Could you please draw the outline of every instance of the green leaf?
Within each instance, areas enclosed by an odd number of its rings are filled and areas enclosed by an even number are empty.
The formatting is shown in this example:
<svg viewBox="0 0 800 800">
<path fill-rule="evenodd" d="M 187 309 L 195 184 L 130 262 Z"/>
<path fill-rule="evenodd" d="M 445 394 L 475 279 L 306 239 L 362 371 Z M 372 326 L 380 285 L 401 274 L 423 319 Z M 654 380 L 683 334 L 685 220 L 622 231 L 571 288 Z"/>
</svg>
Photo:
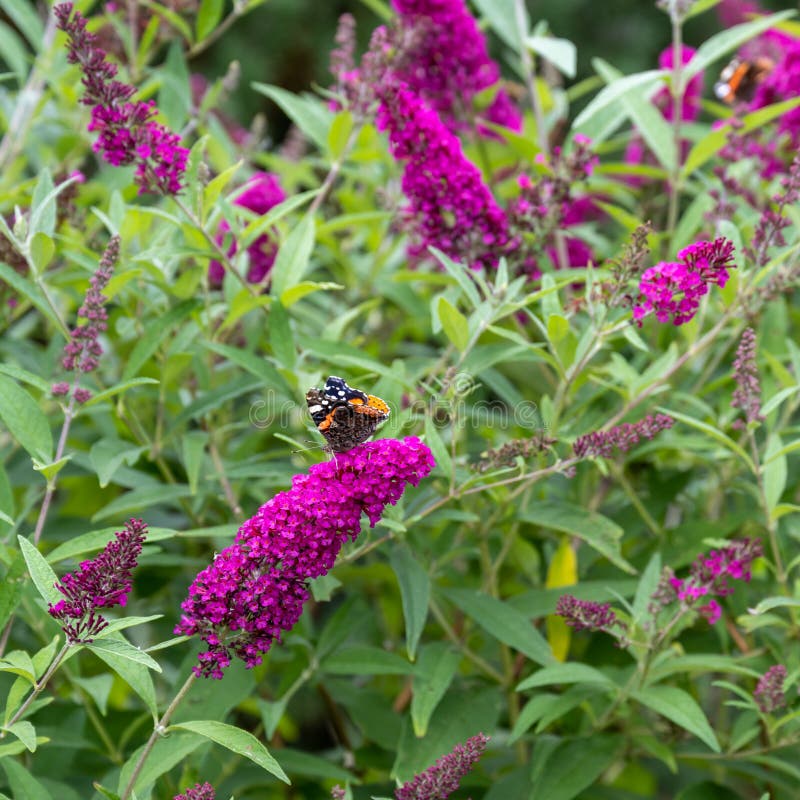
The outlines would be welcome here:
<svg viewBox="0 0 800 800">
<path fill-rule="evenodd" d="M 286 369 L 293 370 L 295 366 L 297 353 L 289 317 L 283 305 L 279 302 L 274 302 L 270 308 L 269 327 L 269 340 L 272 351 L 279 362 Z"/>
<path fill-rule="evenodd" d="M 632 74 L 614 81 L 602 89 L 580 114 L 576 118 L 572 127 L 573 133 L 587 127 L 604 111 L 629 92 L 636 91 L 646 94 L 656 83 L 660 79 L 670 74 L 665 70 L 650 70 L 644 72 Z"/>
<path fill-rule="evenodd" d="M 677 420 L 705 433 L 716 441 L 723 445 L 729 451 L 739 456 L 751 471 L 754 475 L 756 471 L 754 463 L 750 457 L 741 446 L 717 428 L 709 424 L 690 416 L 679 413 L 664 407 L 659 406 L 657 410 L 672 417 Z"/>
<path fill-rule="evenodd" d="M 650 559 L 645 569 L 641 575 L 633 603 L 633 618 L 634 624 L 638 624 L 645 616 L 653 595 L 661 578 L 662 566 L 661 556 L 659 552 L 655 552 Z"/>
<path fill-rule="evenodd" d="M 530 30 L 530 22 L 527 12 L 523 10 L 524 22 L 523 30 L 520 30 L 517 21 L 515 0 L 474 0 L 474 4 L 504 42 L 516 52 L 519 52 L 521 39 Z"/>
<path fill-rule="evenodd" d="M 622 106 L 633 122 L 647 144 L 665 170 L 672 171 L 677 163 L 677 153 L 672 128 L 645 94 L 633 91 L 624 93 L 619 99 Z M 597 72 L 610 84 L 622 78 L 622 74 L 601 59 L 594 59 L 593 64 Z"/>
<path fill-rule="evenodd" d="M 570 800 L 595 783 L 602 773 L 606 771 L 616 759 L 623 745 L 623 741 L 620 737 L 603 733 L 599 733 L 592 736 L 565 742 L 549 753 L 545 765 L 539 765 L 538 777 L 534 779 L 534 787 L 529 800 Z"/>
<path fill-rule="evenodd" d="M 354 122 L 352 113 L 348 111 L 339 111 L 334 117 L 328 135 L 328 152 L 332 160 L 337 161 L 341 159 L 345 154 L 346 147 L 354 127 Z"/>
<path fill-rule="evenodd" d="M 270 293 L 272 297 L 281 298 L 286 291 L 301 282 L 308 268 L 315 240 L 315 224 L 313 216 L 307 214 L 292 230 L 281 245 L 271 272 L 271 280 Z"/>
<path fill-rule="evenodd" d="M 780 597 L 776 596 L 766 598 L 762 600 L 753 608 L 749 609 L 750 613 L 756 615 L 765 613 L 775 608 L 782 607 L 800 607 L 800 598 Z"/>
<path fill-rule="evenodd" d="M 42 23 L 35 6 L 26 0 L 0 0 L 0 6 L 14 23 L 18 30 L 25 36 L 32 48 L 36 51 L 41 48 L 44 34 Z"/>
<path fill-rule="evenodd" d="M 44 317 L 50 320 L 53 325 L 67 336 L 68 332 L 64 329 L 63 323 L 55 313 L 39 288 L 31 281 L 22 276 L 6 264 L 0 261 L 0 278 L 14 288 L 18 295 L 26 300 L 31 302 Z"/>
<path fill-rule="evenodd" d="M 37 739 L 34 726 L 29 722 L 25 720 L 21 720 L 10 726 L 3 727 L 3 730 L 11 733 L 21 741 L 30 752 L 35 752 L 37 747 Z"/>
<path fill-rule="evenodd" d="M 197 492 L 200 471 L 204 461 L 204 451 L 210 435 L 204 431 L 191 431 L 181 436 L 182 456 L 190 489 L 194 496 Z"/>
<path fill-rule="evenodd" d="M 777 434 L 771 433 L 768 438 L 764 455 L 765 463 L 762 467 L 765 500 L 770 514 L 774 514 L 775 510 L 786 487 L 788 471 L 787 459 L 785 455 L 774 457 L 783 449 L 783 442 Z"/>
<path fill-rule="evenodd" d="M 413 673 L 413 665 L 405 659 L 400 656 L 377 647 L 362 645 L 344 647 L 321 660 L 320 669 L 330 674 L 349 675 L 401 675 Z"/>
<path fill-rule="evenodd" d="M 427 618 L 430 593 L 430 580 L 427 573 L 406 546 L 397 546 L 391 553 L 390 562 L 399 582 L 406 630 L 406 646 L 409 658 L 413 661 L 416 656 L 417 647 Z"/>
<path fill-rule="evenodd" d="M 169 728 L 190 731 L 206 738 L 252 761 L 266 771 L 288 784 L 289 780 L 281 767 L 260 741 L 250 733 L 234 726 L 211 720 L 199 720 L 197 721 L 186 721 L 173 724 Z"/>
<path fill-rule="evenodd" d="M 444 590 L 444 595 L 453 602 L 466 614 L 481 626 L 489 635 L 530 658 L 534 662 L 545 666 L 554 664 L 555 659 L 546 640 L 536 629 L 529 618 L 509 604 L 485 594 L 469 589 L 451 589 Z"/>
<path fill-rule="evenodd" d="M 119 467 L 124 463 L 131 467 L 146 448 L 134 446 L 130 443 L 114 438 L 104 438 L 98 440 L 93 444 L 89 453 L 89 462 L 97 475 L 100 487 L 105 488 Z"/>
<path fill-rule="evenodd" d="M 306 296 L 314 292 L 321 291 L 336 291 L 343 290 L 345 287 L 341 284 L 330 282 L 324 282 L 304 281 L 285 291 L 280 297 L 281 304 L 287 309 Z"/>
<path fill-rule="evenodd" d="M 44 168 L 40 173 L 33 195 L 29 223 L 29 235 L 28 246 L 30 247 L 35 234 L 41 232 L 49 236 L 53 235 L 55 231 L 56 215 L 56 198 L 62 188 L 55 188 L 50 171 Z"/>
<path fill-rule="evenodd" d="M 29 247 L 31 260 L 34 266 L 35 272 L 39 274 L 43 273 L 51 261 L 55 253 L 55 245 L 52 238 L 44 232 L 36 232 L 31 238 Z"/>
<path fill-rule="evenodd" d="M 2 758 L 0 764 L 5 771 L 14 796 L 18 800 L 53 800 L 52 796 L 45 786 L 17 761 L 9 758 Z"/>
<path fill-rule="evenodd" d="M 722 752 L 719 743 L 702 710 L 695 700 L 686 692 L 676 687 L 659 685 L 644 688 L 634 692 L 632 696 L 639 702 L 697 737 L 716 753 Z"/>
<path fill-rule="evenodd" d="M 597 684 L 614 689 L 618 688 L 614 682 L 608 676 L 591 666 L 577 662 L 573 663 L 563 663 L 541 669 L 524 680 L 516 687 L 516 691 L 523 691 L 531 688 L 554 685 L 584 683 Z"/>
<path fill-rule="evenodd" d="M 452 649 L 447 642 L 434 642 L 421 648 L 414 674 L 412 687 L 411 718 L 415 736 L 420 738 L 426 735 L 431 717 L 451 684 L 461 659 L 460 655 Z"/>
<path fill-rule="evenodd" d="M 202 0 L 197 13 L 196 26 L 196 38 L 198 42 L 201 42 L 215 30 L 222 16 L 224 8 L 224 0 Z"/>
<path fill-rule="evenodd" d="M 264 382 L 265 387 L 278 394 L 292 396 L 291 391 L 284 378 L 267 359 L 244 349 L 205 340 L 202 344 L 208 349 L 224 357 Z M 274 313 L 274 304 L 270 311 L 270 318 Z"/>
<path fill-rule="evenodd" d="M 444 268 L 449 275 L 454 279 L 470 302 L 473 308 L 477 308 L 481 303 L 480 297 L 474 281 L 470 276 L 470 270 L 462 264 L 455 262 L 448 256 L 436 248 L 431 246 L 429 250 Z"/>
<path fill-rule="evenodd" d="M 320 151 L 326 151 L 328 137 L 328 132 L 331 126 L 334 114 L 317 98 L 307 95 L 301 96 L 276 86 L 255 82 L 251 85 L 256 91 L 272 99 L 298 127 L 305 134 L 316 144 Z"/>
<path fill-rule="evenodd" d="M 443 296 L 440 296 L 437 308 L 437 312 L 443 329 L 447 337 L 450 341 L 459 351 L 463 352 L 467 347 L 469 340 L 469 326 L 466 318 Z"/>
<path fill-rule="evenodd" d="M 448 451 L 437 429 L 435 421 L 432 414 L 426 414 L 425 419 L 425 442 L 430 449 L 433 455 L 437 471 L 449 478 L 452 468 L 452 462 Z"/>
<path fill-rule="evenodd" d="M 544 501 L 533 505 L 519 515 L 519 520 L 573 535 L 581 539 L 622 570 L 631 574 L 636 574 L 635 568 L 624 559 L 619 551 L 624 530 L 613 521 L 597 513 L 566 502 Z"/>
<path fill-rule="evenodd" d="M 110 654 L 147 667 L 157 672 L 162 672 L 160 665 L 146 653 L 120 636 L 118 638 L 94 639 L 96 640 L 83 646 L 97 654 Z"/>
<path fill-rule="evenodd" d="M 30 394 L 4 375 L 0 375 L 0 418 L 12 436 L 29 454 L 37 462 L 48 463 L 52 460 L 53 444 L 51 432 L 46 417 Z"/>
<path fill-rule="evenodd" d="M 158 317 L 158 324 L 147 327 L 127 358 L 121 378 L 124 383 L 134 377 L 155 352 L 163 340 L 171 334 L 172 328 L 201 306 L 199 301 L 192 299 L 185 301 Z"/>
<path fill-rule="evenodd" d="M 186 485 L 169 484 L 157 486 L 145 486 L 135 489 L 116 498 L 103 508 L 92 516 L 92 522 L 103 520 L 116 515 L 120 516 L 145 507 L 152 507 L 162 503 L 172 505 L 177 505 L 180 499 L 190 497 L 192 493 L 191 488 Z"/>
<path fill-rule="evenodd" d="M 702 43 L 689 63 L 683 69 L 683 79 L 686 83 L 693 77 L 706 69 L 719 59 L 735 50 L 743 43 L 763 32 L 774 27 L 776 23 L 794 16 L 797 11 L 789 10 L 767 16 L 761 17 L 753 21 L 734 26 L 713 35 Z"/>
<path fill-rule="evenodd" d="M 19 545 L 30 575 L 41 597 L 48 603 L 55 604 L 64 598 L 55 587 L 59 581 L 55 573 L 42 555 L 34 545 L 22 536 L 17 536 Z"/>
<path fill-rule="evenodd" d="M 3 60 L 14 73 L 19 83 L 22 84 L 28 71 L 28 55 L 21 39 L 14 30 L 3 22 L 0 22 L 0 51 L 3 55 Z"/>
<path fill-rule="evenodd" d="M 570 78 L 575 78 L 577 66 L 577 49 L 574 43 L 567 39 L 543 36 L 528 36 L 525 41 L 526 46 L 533 52 L 544 58 L 556 67 L 561 73 Z"/>
<path fill-rule="evenodd" d="M 682 178 L 685 179 L 709 160 L 715 156 L 726 142 L 731 130 L 729 126 L 723 125 L 711 131 L 693 145 L 687 156 L 681 171 Z M 741 118 L 741 126 L 736 129 L 737 134 L 741 135 L 756 129 L 762 128 L 769 122 L 784 115 L 800 105 L 800 96 L 762 108 Z"/>
<path fill-rule="evenodd" d="M 136 377 L 122 382 L 106 389 L 92 396 L 92 398 L 82 405 L 85 408 L 98 404 L 118 394 L 122 394 L 130 388 L 135 386 L 150 385 L 158 385 L 159 381 L 155 379 L 146 377 Z"/>
<path fill-rule="evenodd" d="M 158 719 L 158 708 L 155 689 L 152 677 L 148 668 L 145 664 L 130 659 L 109 648 L 94 648 L 95 655 L 107 664 L 141 698 L 154 721 Z"/>
</svg>

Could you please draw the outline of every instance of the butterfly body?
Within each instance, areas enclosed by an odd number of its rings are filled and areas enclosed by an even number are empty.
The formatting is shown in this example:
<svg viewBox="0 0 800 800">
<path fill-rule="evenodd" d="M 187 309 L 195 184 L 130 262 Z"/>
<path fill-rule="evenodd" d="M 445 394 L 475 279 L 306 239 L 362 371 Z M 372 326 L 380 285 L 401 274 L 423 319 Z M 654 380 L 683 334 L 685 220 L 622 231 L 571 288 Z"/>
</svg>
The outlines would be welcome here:
<svg viewBox="0 0 800 800">
<path fill-rule="evenodd" d="M 329 376 L 323 389 L 313 388 L 306 393 L 306 400 L 311 417 L 318 430 L 325 438 L 331 451 L 337 453 L 345 452 L 364 442 L 373 435 L 378 426 L 388 418 L 390 411 L 388 404 L 382 399 L 349 386 L 344 380 L 336 376 Z"/>
<path fill-rule="evenodd" d="M 741 101 L 748 102 L 753 99 L 758 85 L 763 82 L 775 66 L 775 62 L 767 57 L 760 57 L 753 60 L 734 58 L 723 70 L 714 86 L 714 93 L 717 98 L 729 105 Z"/>
</svg>

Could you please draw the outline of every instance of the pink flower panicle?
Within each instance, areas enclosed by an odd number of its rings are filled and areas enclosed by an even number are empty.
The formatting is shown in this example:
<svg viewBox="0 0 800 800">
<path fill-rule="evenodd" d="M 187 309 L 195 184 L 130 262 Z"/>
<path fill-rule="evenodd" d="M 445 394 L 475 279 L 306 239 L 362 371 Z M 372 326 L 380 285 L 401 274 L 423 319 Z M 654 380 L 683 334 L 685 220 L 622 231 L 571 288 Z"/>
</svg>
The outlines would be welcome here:
<svg viewBox="0 0 800 800">
<path fill-rule="evenodd" d="M 589 630 L 609 632 L 614 626 L 622 624 L 618 619 L 608 603 L 603 604 L 591 601 L 580 600 L 567 593 L 558 599 L 555 614 L 563 617 L 567 625 L 575 630 Z"/>
<path fill-rule="evenodd" d="M 709 598 L 707 602 L 696 610 L 707 619 L 710 624 L 716 623 L 721 617 L 721 606 L 714 597 L 723 597 L 734 593 L 729 580 L 742 580 L 750 582 L 752 561 L 763 553 L 760 540 L 745 538 L 740 540 L 733 540 L 728 547 L 699 556 L 691 566 L 689 575 L 686 579 L 671 578 L 670 582 L 679 600 L 689 607 L 693 607 L 700 598 Z"/>
<path fill-rule="evenodd" d="M 395 800 L 443 800 L 458 789 L 461 781 L 472 769 L 483 753 L 489 740 L 485 734 L 478 733 L 463 744 L 457 744 L 451 752 L 441 757 L 429 768 L 395 790 Z"/>
<path fill-rule="evenodd" d="M 86 322 L 75 327 L 70 333 L 69 340 L 65 346 L 62 361 L 63 368 L 69 372 L 86 373 L 96 369 L 103 351 L 98 336 L 107 328 L 106 296 L 102 293 L 110 281 L 114 267 L 119 257 L 120 245 L 120 237 L 114 234 L 109 241 L 100 260 L 97 270 L 90 280 L 90 287 L 78 312 L 78 316 L 84 318 Z M 72 396 L 77 403 L 82 404 L 91 398 L 91 392 L 77 386 L 78 374 L 72 387 L 67 382 L 58 382 L 53 385 L 51 391 L 54 396 L 67 396 L 72 388 Z"/>
<path fill-rule="evenodd" d="M 721 236 L 712 242 L 701 241 L 687 247 L 678 253 L 679 262 L 662 262 L 644 271 L 640 282 L 638 303 L 633 310 L 633 318 L 640 327 L 643 318 L 652 312 L 660 323 L 672 320 L 675 326 L 691 321 L 698 309 L 701 296 L 707 294 L 709 285 L 725 286 L 729 278 L 729 269 L 736 267 L 732 262 L 734 247 L 733 243 Z"/>
<path fill-rule="evenodd" d="M 573 444 L 573 451 L 578 458 L 592 457 L 610 458 L 616 449 L 626 453 L 643 438 L 652 439 L 661 431 L 671 428 L 674 423 L 674 419 L 664 414 L 649 415 L 635 423 L 626 423 L 613 427 L 607 431 L 597 431 L 578 437 Z"/>
<path fill-rule="evenodd" d="M 202 784 L 198 783 L 193 787 L 187 788 L 183 794 L 176 795 L 172 800 L 215 800 L 216 796 L 211 783 L 205 782 Z"/>
<path fill-rule="evenodd" d="M 753 696 L 762 713 L 771 713 L 782 708 L 787 704 L 784 692 L 784 685 L 787 675 L 787 668 L 780 664 L 775 664 L 759 679 Z"/>
<path fill-rule="evenodd" d="M 486 39 L 468 10 L 464 0 L 393 0 L 401 31 L 413 31 L 413 35 L 404 37 L 410 44 L 396 55 L 392 67 L 397 77 L 432 108 L 452 132 L 469 130 L 475 96 L 498 83 L 500 77 L 499 67 L 489 57 Z M 481 114 L 486 120 L 518 131 L 522 129 L 522 116 L 505 90 L 499 88 L 489 106 Z"/>
<path fill-rule="evenodd" d="M 180 146 L 180 137 L 153 119 L 157 112 L 154 102 L 131 102 L 135 87 L 116 80 L 117 67 L 106 60 L 106 53 L 96 45 L 97 37 L 87 30 L 87 21 L 80 12 L 73 13 L 73 3 L 63 3 L 54 7 L 58 27 L 69 36 L 68 62 L 79 65 L 83 73 L 82 82 L 86 92 L 81 102 L 92 107 L 89 130 L 100 134 L 93 147 L 110 165 L 119 166 L 137 163 L 135 181 L 140 186 L 140 193 L 177 194 L 181 189 L 181 182 L 189 151 Z"/>
<path fill-rule="evenodd" d="M 379 129 L 387 130 L 394 157 L 406 163 L 401 184 L 409 205 L 404 209 L 404 225 L 411 231 L 412 241 L 409 251 L 410 258 L 418 260 L 426 256 L 429 245 L 436 247 L 455 260 L 476 268 L 494 268 L 509 243 L 508 223 L 504 212 L 496 202 L 477 168 L 464 156 L 460 141 L 444 125 L 434 111 L 406 86 L 397 82 L 384 85 L 381 89 L 381 105 L 377 120 Z"/>
<path fill-rule="evenodd" d="M 774 247 L 783 247 L 786 243 L 782 230 L 792 225 L 787 213 L 787 208 L 796 204 L 800 198 L 800 156 L 796 156 L 789 168 L 788 173 L 781 180 L 781 190 L 772 197 L 772 203 L 763 210 L 756 226 L 751 246 L 747 251 L 747 255 L 751 258 L 760 266 L 766 265 L 769 260 L 769 248 Z"/>
<path fill-rule="evenodd" d="M 200 636 L 208 648 L 199 655 L 200 664 L 193 669 L 200 676 L 220 678 L 234 656 L 243 660 L 248 668 L 261 664 L 262 655 L 298 621 L 309 595 L 308 582 L 329 572 L 345 540 L 356 538 L 360 530 L 360 516 L 363 511 L 374 527 L 388 504 L 395 504 L 409 484 L 416 486 L 435 466 L 430 450 L 415 436 L 401 440 L 385 439 L 366 443 L 340 455 L 334 460 L 312 466 L 307 474 L 294 476 L 291 488 L 276 495 L 239 529 L 234 543 L 216 556 L 212 564 L 196 577 L 182 606 L 184 613 L 175 633 Z"/>
<path fill-rule="evenodd" d="M 234 201 L 234 205 L 247 209 L 259 215 L 264 215 L 274 207 L 286 199 L 285 193 L 280 184 L 279 177 L 272 173 L 256 172 L 244 186 Z M 269 273 L 274 263 L 277 253 L 277 244 L 273 236 L 268 233 L 263 233 L 248 247 L 249 265 L 247 280 L 252 283 L 260 283 Z M 219 261 L 213 260 L 209 266 L 209 279 L 212 285 L 219 285 L 224 277 L 224 267 Z M 224 219 L 220 225 L 216 240 L 219 245 L 223 244 L 224 236 L 231 228 Z M 226 253 L 230 258 L 238 251 L 238 244 L 234 238 Z"/>
<path fill-rule="evenodd" d="M 731 403 L 731 407 L 740 409 L 744 414 L 744 420 L 740 419 L 735 420 L 732 426 L 737 429 L 745 429 L 748 423 L 762 421 L 764 417 L 760 414 L 761 402 L 761 390 L 759 373 L 756 360 L 756 336 L 753 328 L 747 328 L 743 333 L 737 351 L 737 356 L 734 362 L 734 379 L 737 387 L 734 391 Z"/>
<path fill-rule="evenodd" d="M 62 577 L 55 587 L 66 598 L 49 606 L 48 613 L 58 621 L 70 642 L 75 643 L 88 643 L 109 624 L 97 609 L 125 606 L 132 584 L 132 571 L 136 566 L 147 531 L 147 526 L 142 520 L 132 519 L 125 524 L 125 530 L 115 533 L 115 538 L 93 559 L 82 562 L 77 570 Z"/>
<path fill-rule="evenodd" d="M 590 176 L 598 160 L 591 148 L 591 141 L 586 137 L 578 135 L 570 152 L 566 155 L 558 146 L 554 149 L 549 171 L 534 181 L 528 175 L 521 175 L 518 180 L 520 195 L 508 205 L 509 226 L 513 240 L 512 250 L 522 272 L 535 279 L 541 276 L 540 257 L 545 254 L 556 269 L 559 265 L 555 237 L 556 233 L 598 217 L 598 209 L 589 196 L 574 196 L 575 187 Z M 593 257 L 592 251 L 582 240 L 572 236 L 566 236 L 567 266 L 585 266 Z"/>
</svg>

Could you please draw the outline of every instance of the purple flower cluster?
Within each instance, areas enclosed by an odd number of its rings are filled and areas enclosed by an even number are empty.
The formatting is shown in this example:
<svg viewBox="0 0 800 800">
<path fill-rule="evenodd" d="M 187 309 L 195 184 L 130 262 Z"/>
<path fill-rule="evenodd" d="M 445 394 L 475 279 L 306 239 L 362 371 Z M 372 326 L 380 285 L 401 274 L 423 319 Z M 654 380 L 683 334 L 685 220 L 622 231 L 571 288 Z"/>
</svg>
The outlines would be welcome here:
<svg viewBox="0 0 800 800">
<path fill-rule="evenodd" d="M 663 414 L 649 415 L 635 423 L 626 423 L 612 428 L 607 431 L 597 431 L 578 437 L 573 444 L 573 450 L 576 456 L 581 458 L 588 457 L 601 457 L 610 458 L 616 449 L 626 453 L 643 438 L 652 439 L 660 432 L 673 426 L 674 420 L 670 416 Z"/>
<path fill-rule="evenodd" d="M 461 781 L 472 769 L 485 750 L 489 737 L 479 732 L 462 744 L 457 744 L 451 752 L 441 757 L 429 768 L 395 790 L 395 800 L 443 800 L 458 789 Z"/>
<path fill-rule="evenodd" d="M 401 440 L 385 439 L 366 443 L 338 456 L 333 460 L 312 466 L 307 474 L 294 476 L 291 489 L 277 494 L 239 529 L 234 543 L 216 556 L 212 564 L 196 577 L 182 606 L 184 613 L 175 633 L 201 636 L 208 648 L 200 654 L 196 674 L 220 679 L 233 655 L 243 660 L 248 668 L 261 664 L 261 655 L 298 621 L 309 594 L 307 582 L 330 571 L 345 540 L 356 538 L 360 530 L 360 516 L 363 511 L 373 526 L 378 522 L 387 504 L 395 504 L 409 484 L 416 486 L 435 466 L 430 450 L 416 436 Z"/>
<path fill-rule="evenodd" d="M 753 695 L 760 710 L 764 713 L 771 713 L 782 708 L 787 704 L 784 692 L 784 685 L 787 675 L 787 670 L 785 666 L 778 664 L 771 667 L 759 680 Z"/>
<path fill-rule="evenodd" d="M 476 96 L 500 80 L 499 66 L 489 58 L 486 39 L 468 10 L 464 0 L 393 0 L 393 5 L 399 16 L 399 28 L 413 31 L 413 35 L 402 37 L 412 44 L 397 54 L 392 66 L 395 75 L 434 110 L 451 131 L 466 130 L 474 113 L 473 104 Z M 522 116 L 507 93 L 502 88 L 497 91 L 491 104 L 481 113 L 482 117 L 496 124 L 520 131 L 522 126 Z"/>
<path fill-rule="evenodd" d="M 563 617 L 567 625 L 576 630 L 592 630 L 609 632 L 612 627 L 622 624 L 618 619 L 608 603 L 603 604 L 591 601 L 580 600 L 567 593 L 558 599 L 555 614 Z"/>
<path fill-rule="evenodd" d="M 176 795 L 172 800 L 215 800 L 216 796 L 211 783 L 205 782 L 202 784 L 198 783 L 193 787 L 187 788 L 183 794 Z"/>
<path fill-rule="evenodd" d="M 180 137 L 153 119 L 157 112 L 154 102 L 131 102 L 135 87 L 116 80 L 117 67 L 106 60 L 106 53 L 96 45 L 97 37 L 87 30 L 87 22 L 80 12 L 73 13 L 73 3 L 63 3 L 54 7 L 58 25 L 69 37 L 68 62 L 80 65 L 83 74 L 82 83 L 86 91 L 81 103 L 92 106 L 91 121 L 87 129 L 100 134 L 93 147 L 110 164 L 118 166 L 136 163 L 136 181 L 140 188 L 140 193 L 177 194 L 181 188 L 181 182 L 189 150 L 180 146 Z"/>
<path fill-rule="evenodd" d="M 97 270 L 90 281 L 90 287 L 78 312 L 78 316 L 87 320 L 85 324 L 78 325 L 71 331 L 69 340 L 65 346 L 62 364 L 65 370 L 78 373 L 86 373 L 95 370 L 98 365 L 98 360 L 103 351 L 98 339 L 101 332 L 105 331 L 107 326 L 107 313 L 105 309 L 106 296 L 102 294 L 112 276 L 113 268 L 119 258 L 120 238 L 116 235 L 111 237 L 101 259 Z M 72 394 L 75 402 L 81 404 L 91 399 L 91 391 L 77 386 L 77 375 Z M 67 396 L 71 388 L 67 382 L 60 382 L 53 385 L 51 391 L 54 396 Z"/>
<path fill-rule="evenodd" d="M 575 185 L 590 177 L 598 159 L 591 149 L 591 140 L 582 135 L 575 135 L 573 149 L 566 155 L 559 146 L 554 148 L 548 172 L 534 181 L 527 175 L 521 175 L 518 180 L 520 194 L 508 206 L 509 227 L 513 238 L 512 249 L 520 271 L 535 279 L 541 276 L 540 257 L 545 254 L 556 268 L 560 266 L 555 239 L 556 233 L 598 217 L 599 210 L 590 197 L 573 197 Z M 577 267 L 587 265 L 593 258 L 592 250 L 586 243 L 574 236 L 565 236 L 566 266 Z"/>
<path fill-rule="evenodd" d="M 147 531 L 147 526 L 142 520 L 132 519 L 125 524 L 125 530 L 115 533 L 115 540 L 111 541 L 94 559 L 81 562 L 77 571 L 64 575 L 56 586 L 65 599 L 49 606 L 48 612 L 61 626 L 70 643 L 88 643 L 109 624 L 97 609 L 125 606 L 132 584 L 132 571 L 136 566 Z"/>
<path fill-rule="evenodd" d="M 281 186 L 277 174 L 258 172 L 247 182 L 234 201 L 235 205 L 261 215 L 265 214 L 274 207 L 285 200 L 286 196 Z M 252 283 L 260 283 L 267 275 L 273 266 L 277 252 L 277 245 L 273 237 L 264 232 L 248 247 L 249 265 L 247 280 Z M 212 285 L 219 285 L 224 277 L 224 266 L 218 261 L 212 260 L 209 267 L 209 279 Z M 224 236 L 231 228 L 224 219 L 220 225 L 216 240 L 221 245 L 224 240 Z M 228 247 L 227 256 L 232 256 L 237 252 L 238 246 L 235 238 Z"/>
<path fill-rule="evenodd" d="M 390 82 L 381 87 L 381 105 L 377 120 L 379 129 L 388 131 L 394 157 L 405 162 L 402 187 L 409 204 L 404 210 L 404 222 L 413 235 L 409 254 L 414 260 L 427 256 L 427 246 L 436 247 L 455 260 L 476 268 L 493 268 L 509 243 L 508 223 L 504 212 L 495 200 L 477 168 L 464 156 L 460 141 L 418 95 L 399 82 Z"/>
<path fill-rule="evenodd" d="M 691 607 L 701 598 L 709 598 L 707 602 L 696 609 L 712 624 L 716 623 L 721 617 L 721 606 L 714 597 L 722 597 L 732 594 L 733 590 L 728 581 L 731 579 L 749 581 L 751 577 L 751 566 L 754 559 L 762 555 L 762 546 L 759 539 L 744 538 L 740 540 L 733 540 L 729 546 L 698 557 L 691 566 L 689 575 L 686 579 L 671 578 L 670 583 L 680 601 Z"/>
<path fill-rule="evenodd" d="M 679 262 L 662 262 L 644 271 L 639 286 L 640 296 L 633 310 L 633 319 L 641 326 L 641 320 L 653 311 L 658 322 L 667 322 L 671 318 L 674 325 L 681 325 L 691 320 L 698 310 L 701 297 L 707 294 L 709 284 L 715 284 L 724 288 L 729 278 L 729 269 L 736 266 L 732 264 L 734 245 L 729 240 L 719 237 L 712 242 L 702 241 L 686 247 L 678 253 Z"/>
<path fill-rule="evenodd" d="M 762 421 L 763 418 L 760 413 L 761 403 L 761 393 L 760 378 L 756 360 L 756 337 L 753 328 L 747 328 L 743 333 L 737 351 L 737 355 L 734 364 L 734 379 L 737 387 L 734 391 L 731 403 L 731 407 L 741 409 L 744 414 L 745 420 L 738 419 L 734 421 L 733 427 L 740 429 L 746 428 L 747 423 Z"/>
</svg>

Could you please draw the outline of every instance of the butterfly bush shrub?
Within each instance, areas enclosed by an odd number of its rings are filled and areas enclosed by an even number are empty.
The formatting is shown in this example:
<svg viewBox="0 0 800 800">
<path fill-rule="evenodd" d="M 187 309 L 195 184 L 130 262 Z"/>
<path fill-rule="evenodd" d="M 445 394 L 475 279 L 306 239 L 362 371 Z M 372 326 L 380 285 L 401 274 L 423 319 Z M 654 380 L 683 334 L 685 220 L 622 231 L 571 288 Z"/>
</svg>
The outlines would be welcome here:
<svg viewBox="0 0 800 800">
<path fill-rule="evenodd" d="M 281 4 L 175 0 L 163 3 L 37 4 L 6 0 L 0 30 L 0 351 L 0 795 L 18 800 L 340 799 L 795 799 L 799 776 L 798 657 L 798 378 L 800 25 L 791 10 L 774 14 L 752 2 L 660 0 L 651 60 L 626 75 L 596 40 L 572 44 L 543 8 L 519 1 L 401 0 L 355 4 L 338 21 L 323 3 L 325 72 L 288 89 L 279 70 L 243 80 L 247 31 L 284 29 Z M 252 98 L 269 110 L 265 128 Z"/>
</svg>

